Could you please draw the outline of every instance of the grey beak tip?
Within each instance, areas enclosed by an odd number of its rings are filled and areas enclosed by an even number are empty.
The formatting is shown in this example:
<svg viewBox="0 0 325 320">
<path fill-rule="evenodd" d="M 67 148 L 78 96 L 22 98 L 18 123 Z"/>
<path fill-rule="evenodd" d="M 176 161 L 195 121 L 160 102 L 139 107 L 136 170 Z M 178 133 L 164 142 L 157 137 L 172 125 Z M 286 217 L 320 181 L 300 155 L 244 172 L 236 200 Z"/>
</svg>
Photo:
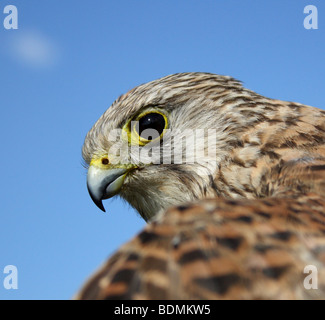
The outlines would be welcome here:
<svg viewBox="0 0 325 320">
<path fill-rule="evenodd" d="M 106 211 L 102 203 L 101 202 L 101 206 L 97 206 L 104 212 L 106 212 Z"/>
<path fill-rule="evenodd" d="M 98 208 L 104 212 L 106 212 L 105 207 L 104 208 L 103 204 L 101 200 L 94 199 L 94 198 L 92 199 L 94 203 L 95 203 Z"/>
<path fill-rule="evenodd" d="M 87 185 L 89 193 L 91 198 L 98 208 L 104 212 L 106 212 L 106 211 L 103 205 L 102 200 L 96 199 L 98 198 L 94 196 L 89 188 L 89 186 Z"/>
<path fill-rule="evenodd" d="M 87 188 L 91 198 L 98 208 L 104 212 L 106 211 L 101 200 L 110 198 L 117 194 L 121 187 L 128 169 L 118 168 L 107 170 L 103 170 L 95 167 L 91 167 L 88 169 L 87 182 Z"/>
<path fill-rule="evenodd" d="M 93 201 L 99 209 L 103 211 L 103 212 L 107 212 L 106 211 L 103 205 L 102 201 L 99 201 L 95 199 L 93 199 Z"/>
</svg>

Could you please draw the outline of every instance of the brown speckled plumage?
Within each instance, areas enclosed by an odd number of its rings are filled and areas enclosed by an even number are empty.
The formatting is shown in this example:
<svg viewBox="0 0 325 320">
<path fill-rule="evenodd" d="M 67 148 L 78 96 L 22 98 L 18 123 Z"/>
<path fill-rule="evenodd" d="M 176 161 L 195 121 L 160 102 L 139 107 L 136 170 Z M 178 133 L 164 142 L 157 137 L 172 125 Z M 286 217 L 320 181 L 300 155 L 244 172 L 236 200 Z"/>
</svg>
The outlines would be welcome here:
<svg viewBox="0 0 325 320">
<path fill-rule="evenodd" d="M 146 164 L 131 173 L 126 179 L 120 193 L 146 220 L 152 219 L 144 230 L 132 240 L 120 248 L 96 274 L 90 279 L 77 296 L 81 299 L 302 299 L 325 298 L 325 185 L 325 111 L 300 104 L 266 98 L 242 87 L 240 83 L 232 78 L 203 73 L 187 73 L 172 75 L 138 87 L 118 99 L 99 120 L 86 137 L 82 155 L 88 164 L 93 157 L 107 152 L 109 145 L 105 138 L 109 131 L 122 126 L 130 118 L 148 106 L 169 110 L 170 128 L 186 129 L 213 128 L 217 130 L 217 149 L 216 166 L 212 169 L 195 164 Z M 303 283 L 305 278 L 304 269 L 307 265 L 314 265 L 318 271 L 318 289 L 305 289 Z"/>
</svg>

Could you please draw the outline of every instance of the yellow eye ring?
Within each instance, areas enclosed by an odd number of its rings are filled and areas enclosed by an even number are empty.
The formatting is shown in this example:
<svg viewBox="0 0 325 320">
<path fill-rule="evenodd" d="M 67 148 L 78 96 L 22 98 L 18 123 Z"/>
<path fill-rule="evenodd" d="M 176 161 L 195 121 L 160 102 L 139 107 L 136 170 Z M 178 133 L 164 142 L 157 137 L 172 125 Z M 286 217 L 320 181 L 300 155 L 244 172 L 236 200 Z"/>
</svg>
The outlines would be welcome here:
<svg viewBox="0 0 325 320">
<path fill-rule="evenodd" d="M 142 146 L 150 142 L 155 141 L 161 138 L 164 134 L 168 126 L 168 119 L 166 115 L 160 111 L 156 110 L 148 110 L 140 114 L 126 123 L 123 129 L 128 133 L 128 139 L 131 145 L 138 145 Z"/>
</svg>

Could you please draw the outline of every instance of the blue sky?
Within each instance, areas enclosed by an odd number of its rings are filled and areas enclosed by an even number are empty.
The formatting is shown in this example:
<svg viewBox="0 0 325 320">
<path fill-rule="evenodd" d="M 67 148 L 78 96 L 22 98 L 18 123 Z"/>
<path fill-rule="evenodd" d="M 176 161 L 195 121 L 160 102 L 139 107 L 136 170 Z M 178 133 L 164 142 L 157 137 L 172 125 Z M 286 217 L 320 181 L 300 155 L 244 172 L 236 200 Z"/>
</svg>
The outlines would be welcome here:
<svg viewBox="0 0 325 320">
<path fill-rule="evenodd" d="M 325 2 L 321 0 L 214 0 L 142 1 L 72 0 L 68 1 L 46 0 L 0 0 L 0 28 L 1 158 L 0 210 L 1 218 L 0 249 L 0 299 L 70 299 L 92 272 L 123 243 L 134 236 L 145 224 L 137 213 L 119 199 L 105 200 L 106 213 L 102 213 L 92 202 L 86 189 L 86 172 L 81 163 L 81 149 L 85 135 L 94 123 L 118 96 L 137 85 L 172 73 L 188 71 L 204 71 L 232 76 L 243 81 L 246 87 L 269 97 L 299 102 L 321 108 L 325 106 Z M 18 30 L 6 30 L 2 25 L 4 7 L 10 3 L 18 8 Z M 305 5 L 314 4 L 318 10 L 318 30 L 306 30 L 303 25 Z M 3 286 L 5 265 L 15 265 L 18 270 L 18 290 L 6 290 Z"/>
</svg>

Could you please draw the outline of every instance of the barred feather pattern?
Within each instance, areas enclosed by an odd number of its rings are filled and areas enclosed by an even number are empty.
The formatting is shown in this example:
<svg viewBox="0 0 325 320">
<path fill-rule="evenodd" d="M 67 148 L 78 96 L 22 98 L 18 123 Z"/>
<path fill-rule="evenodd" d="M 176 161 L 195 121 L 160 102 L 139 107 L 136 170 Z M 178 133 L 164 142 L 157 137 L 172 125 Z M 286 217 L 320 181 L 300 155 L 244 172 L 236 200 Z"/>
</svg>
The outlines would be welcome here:
<svg viewBox="0 0 325 320">
<path fill-rule="evenodd" d="M 79 294 L 78 299 L 298 299 L 323 299 L 325 295 L 325 236 L 325 222 L 324 209 L 325 201 L 316 194 L 307 194 L 303 196 L 291 195 L 287 197 L 252 200 L 207 200 L 171 209 L 160 218 L 147 225 L 143 231 L 128 243 L 120 248 L 91 279 Z M 307 290 L 304 286 L 304 268 L 310 264 L 318 269 L 318 290 Z"/>
<path fill-rule="evenodd" d="M 325 250 L 325 185 L 325 111 L 301 104 L 267 98 L 245 88 L 234 78 L 206 73 L 185 73 L 168 76 L 138 87 L 117 99 L 88 133 L 83 148 L 83 157 L 88 164 L 93 156 L 107 151 L 110 146 L 106 138 L 110 130 L 122 127 L 126 121 L 149 106 L 168 110 L 171 129 L 217 129 L 215 166 L 211 168 L 196 164 L 146 165 L 128 176 L 120 193 L 149 223 L 141 233 L 119 249 L 85 285 L 76 297 L 83 299 L 304 299 L 325 298 L 324 254 Z M 308 265 L 314 265 L 318 271 L 318 290 L 307 290 L 304 286 L 304 268 Z"/>
</svg>

